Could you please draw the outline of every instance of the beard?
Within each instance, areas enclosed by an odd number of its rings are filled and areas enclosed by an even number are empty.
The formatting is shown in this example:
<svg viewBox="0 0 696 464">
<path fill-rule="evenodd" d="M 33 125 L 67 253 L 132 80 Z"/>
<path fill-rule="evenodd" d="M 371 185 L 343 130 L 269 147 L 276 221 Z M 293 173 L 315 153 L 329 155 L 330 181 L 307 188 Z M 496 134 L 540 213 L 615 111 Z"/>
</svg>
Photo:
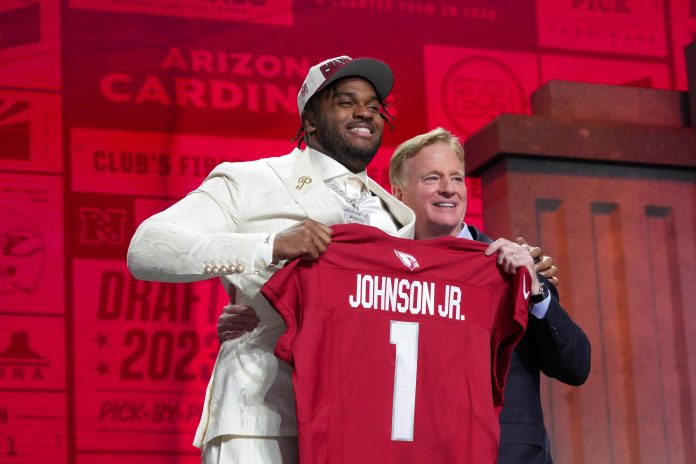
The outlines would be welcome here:
<svg viewBox="0 0 696 464">
<path fill-rule="evenodd" d="M 326 155 L 334 159 L 354 173 L 364 171 L 366 167 L 374 157 L 381 143 L 381 135 L 380 133 L 371 145 L 350 143 L 345 136 L 340 133 L 336 125 L 329 122 L 324 116 L 320 114 L 317 119 L 317 123 L 316 138 L 321 147 L 326 151 Z"/>
</svg>

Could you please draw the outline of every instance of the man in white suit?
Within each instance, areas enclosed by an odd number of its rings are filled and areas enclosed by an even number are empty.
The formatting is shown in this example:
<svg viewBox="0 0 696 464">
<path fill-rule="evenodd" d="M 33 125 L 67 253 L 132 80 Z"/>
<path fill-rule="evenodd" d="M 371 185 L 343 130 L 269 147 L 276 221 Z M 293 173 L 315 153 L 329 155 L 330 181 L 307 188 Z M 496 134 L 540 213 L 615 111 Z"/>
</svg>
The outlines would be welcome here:
<svg viewBox="0 0 696 464">
<path fill-rule="evenodd" d="M 208 388 L 202 416 L 193 444 L 202 448 L 203 463 L 292 463 L 297 461 L 296 419 L 290 367 L 273 356 L 273 348 L 286 326 L 260 293 L 260 288 L 285 260 L 298 257 L 315 260 L 331 241 L 331 228 L 327 225 L 355 222 L 376 226 L 389 233 L 412 238 L 414 213 L 366 176 L 365 169 L 379 148 L 385 120 L 389 117 L 384 100 L 391 90 L 393 78 L 390 68 L 378 60 L 343 56 L 324 61 L 311 68 L 297 97 L 302 127 L 299 132 L 308 147 L 304 150 L 295 149 L 288 155 L 248 162 L 221 164 L 210 173 L 200 187 L 166 210 L 147 219 L 137 228 L 128 252 L 128 268 L 137 279 L 170 282 L 189 282 L 219 277 L 230 294 L 236 293 L 236 302 L 255 308 L 259 321 L 255 330 L 222 344 Z"/>
</svg>

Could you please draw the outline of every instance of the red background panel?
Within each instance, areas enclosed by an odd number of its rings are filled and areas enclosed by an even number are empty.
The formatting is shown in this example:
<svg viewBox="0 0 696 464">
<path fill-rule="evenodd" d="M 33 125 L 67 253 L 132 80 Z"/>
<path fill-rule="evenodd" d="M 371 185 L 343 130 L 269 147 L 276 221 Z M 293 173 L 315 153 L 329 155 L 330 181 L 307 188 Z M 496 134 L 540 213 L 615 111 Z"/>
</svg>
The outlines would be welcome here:
<svg viewBox="0 0 696 464">
<path fill-rule="evenodd" d="M 165 0 L 156 0 L 145 2 L 137 0 L 69 0 L 70 7 L 115 12 L 122 12 L 146 14 L 179 16 L 187 19 L 194 18 L 224 20 L 283 25 L 292 25 L 292 0 L 263 0 L 212 2 L 204 2 L 193 0 L 184 0 L 176 2 Z"/>
<path fill-rule="evenodd" d="M 518 52 L 433 46 L 425 46 L 426 89 L 428 100 L 428 119 L 431 126 L 440 126 L 451 128 L 463 136 L 469 135 L 482 127 L 501 113 L 529 113 L 529 95 L 539 84 L 537 57 L 533 54 Z"/>
<path fill-rule="evenodd" d="M 0 87 L 0 168 L 10 170 L 45 171 L 60 172 L 63 166 L 62 151 L 61 96 L 54 94 L 20 90 L 5 90 Z"/>
<path fill-rule="evenodd" d="M 64 318 L 46 315 L 38 316 L 34 314 L 20 315 L 2 314 L 0 318 L 0 423 L 0 462 L 29 463 L 53 461 L 65 463 L 67 458 L 66 397 L 66 372 Z"/>
<path fill-rule="evenodd" d="M 637 1 L 633 0 L 538 0 L 539 41 L 542 46 L 566 49 L 603 51 L 612 51 L 616 53 L 657 56 L 665 56 L 667 52 L 667 38 L 665 34 L 665 2 L 650 0 Z"/>
<path fill-rule="evenodd" d="M 73 128 L 71 135 L 73 161 L 72 166 L 73 191 L 96 192 L 145 196 L 162 196 L 181 197 L 198 186 L 208 173 L 221 162 L 254 160 L 263 155 L 276 156 L 293 147 L 286 141 L 221 137 L 182 133 L 161 133 Z"/>
<path fill-rule="evenodd" d="M 60 36 L 61 28 L 61 0 L 51 0 L 32 1 L 24 0 L 5 0 L 0 6 L 0 80 L 0 86 L 12 86 L 50 90 L 60 90 L 61 74 L 61 57 L 62 53 Z"/>
<path fill-rule="evenodd" d="M 3 331 L 0 335 L 0 390 L 8 391 L 19 390 L 50 392 L 64 391 L 65 386 L 65 344 L 63 328 L 64 321 L 62 317 L 43 317 L 42 322 L 38 325 L 36 317 L 11 315 L 3 317 Z"/>
<path fill-rule="evenodd" d="M 64 258 L 63 186 L 60 178 L 55 176 L 0 173 L 0 238 L 2 245 L 2 254 L 0 258 L 0 314 L 4 312 L 21 312 L 63 314 L 64 282 L 63 262 Z"/>
<path fill-rule="evenodd" d="M 42 462 L 50 462 L 58 464 L 68 463 L 66 427 L 66 409 L 64 393 L 47 393 L 28 390 L 20 391 L 2 392 L 0 403 L 0 455 L 3 463 L 30 464 Z"/>
<path fill-rule="evenodd" d="M 157 463 L 198 461 L 197 451 L 190 446 L 216 345 L 214 337 L 216 315 L 228 299 L 216 281 L 185 285 L 144 284 L 131 279 L 125 267 L 125 252 L 135 227 L 143 218 L 163 209 L 200 184 L 211 167 L 221 161 L 249 160 L 288 153 L 299 124 L 295 96 L 309 66 L 326 58 L 341 55 L 378 57 L 391 65 L 396 81 L 390 98 L 396 129 L 386 129 L 382 148 L 367 172 L 388 189 L 388 160 L 396 145 L 439 124 L 466 138 L 502 112 L 529 113 L 529 94 L 550 78 L 685 90 L 686 84 L 682 49 L 696 31 L 696 7 L 692 0 L 441 0 L 180 0 L 8 0 L 0 4 L 0 286 L 0 352 L 10 348 L 14 337 L 48 360 L 43 385 L 0 376 L 0 462 L 119 463 L 127 459 Z M 483 227 L 479 179 L 469 180 L 467 222 Z M 154 320 L 155 308 L 174 311 L 178 318 Z M 49 429 L 40 443 L 30 441 L 30 429 Z M 194 300 L 185 322 L 181 320 L 187 295 Z M 140 311 L 135 318 L 123 317 L 129 309 Z M 21 455 L 12 455 L 11 442 Z"/>
<path fill-rule="evenodd" d="M 75 377 L 77 450 L 109 450 L 119 443 L 130 443 L 130 451 L 189 451 L 191 437 L 196 428 L 202 407 L 199 394 L 204 391 L 217 354 L 218 342 L 214 329 L 217 314 L 227 298 L 219 284 L 214 280 L 192 284 L 169 284 L 138 281 L 130 276 L 122 260 L 75 259 L 73 263 L 73 273 L 82 277 L 74 282 L 74 293 L 82 296 L 75 302 L 74 345 L 81 354 L 75 358 Z"/>
</svg>

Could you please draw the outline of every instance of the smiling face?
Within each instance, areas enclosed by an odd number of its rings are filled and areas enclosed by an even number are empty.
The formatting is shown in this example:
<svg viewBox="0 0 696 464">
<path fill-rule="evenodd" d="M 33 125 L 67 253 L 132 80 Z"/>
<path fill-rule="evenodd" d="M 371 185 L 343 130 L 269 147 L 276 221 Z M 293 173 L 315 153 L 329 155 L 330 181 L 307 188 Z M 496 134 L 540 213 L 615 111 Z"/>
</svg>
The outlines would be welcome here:
<svg viewBox="0 0 696 464">
<path fill-rule="evenodd" d="M 354 173 L 363 171 L 376 154 L 381 142 L 384 122 L 380 114 L 380 106 L 378 97 L 372 85 L 364 79 L 355 77 L 343 79 L 334 87 L 328 89 L 318 96 L 320 100 L 316 116 L 310 114 L 305 117 L 305 129 L 308 135 L 307 145 L 333 158 Z"/>
<path fill-rule="evenodd" d="M 412 209 L 416 215 L 415 239 L 429 239 L 448 235 L 455 236 L 460 232 L 464 215 L 466 211 L 467 193 L 463 165 L 450 146 L 442 142 L 437 142 L 424 147 L 416 155 L 404 160 L 401 184 L 392 186 L 394 195 Z"/>
</svg>

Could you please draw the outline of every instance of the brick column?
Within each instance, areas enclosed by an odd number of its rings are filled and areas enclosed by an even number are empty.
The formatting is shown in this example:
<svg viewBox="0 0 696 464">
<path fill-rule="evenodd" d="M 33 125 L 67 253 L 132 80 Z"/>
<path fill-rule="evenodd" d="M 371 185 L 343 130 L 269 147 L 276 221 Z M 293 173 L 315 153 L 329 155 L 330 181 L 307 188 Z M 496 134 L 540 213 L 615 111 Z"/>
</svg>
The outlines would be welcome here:
<svg viewBox="0 0 696 464">
<path fill-rule="evenodd" d="M 688 95 L 682 92 L 553 81 L 536 91 L 532 98 L 533 115 L 502 115 L 469 139 L 465 145 L 468 173 L 481 176 L 485 230 L 493 238 L 522 236 L 539 245 L 559 263 L 561 303 L 586 332 L 593 346 L 591 376 L 585 386 L 573 388 L 543 377 L 542 399 L 556 463 L 637 462 L 696 463 L 696 190 L 696 130 L 691 126 Z M 691 49 L 691 64 L 696 66 L 696 48 Z"/>
</svg>

